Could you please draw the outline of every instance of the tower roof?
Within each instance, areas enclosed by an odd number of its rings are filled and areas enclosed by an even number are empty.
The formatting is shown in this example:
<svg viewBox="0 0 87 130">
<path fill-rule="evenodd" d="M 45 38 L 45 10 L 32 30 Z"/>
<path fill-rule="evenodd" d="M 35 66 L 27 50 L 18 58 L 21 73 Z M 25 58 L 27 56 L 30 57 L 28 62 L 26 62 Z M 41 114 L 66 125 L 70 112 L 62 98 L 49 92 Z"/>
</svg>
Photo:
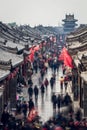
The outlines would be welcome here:
<svg viewBox="0 0 87 130">
<path fill-rule="evenodd" d="M 65 22 L 67 21 L 71 21 L 75 22 L 79 20 L 75 19 L 74 18 L 74 13 L 73 15 L 69 14 L 68 16 L 67 13 L 65 19 L 61 20 Z"/>
</svg>

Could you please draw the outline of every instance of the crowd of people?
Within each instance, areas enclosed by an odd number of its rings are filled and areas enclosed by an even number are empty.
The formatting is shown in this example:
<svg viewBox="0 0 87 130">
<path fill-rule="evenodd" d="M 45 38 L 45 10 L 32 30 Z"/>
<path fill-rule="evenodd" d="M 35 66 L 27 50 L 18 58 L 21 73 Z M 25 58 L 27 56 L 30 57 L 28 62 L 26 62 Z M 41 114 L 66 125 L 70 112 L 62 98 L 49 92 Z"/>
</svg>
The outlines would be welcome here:
<svg viewBox="0 0 87 130">
<path fill-rule="evenodd" d="M 60 84 L 60 88 L 61 92 L 58 94 L 57 95 L 55 91 L 54 93 L 54 89 L 56 80 L 56 74 L 59 70 L 59 66 L 62 66 L 62 63 L 59 61 L 58 60 L 57 54 L 55 50 L 57 48 L 52 48 L 47 51 L 51 53 L 47 54 L 47 52 L 46 52 L 42 54 L 40 53 L 36 55 L 34 60 L 32 64 L 31 65 L 31 71 L 29 72 L 32 72 L 27 81 L 28 87 L 28 94 L 29 100 L 28 102 L 26 101 L 25 100 L 21 102 L 20 100 L 17 101 L 15 115 L 12 115 L 14 114 L 8 112 L 7 104 L 6 106 L 5 104 L 4 108 L 1 118 L 0 130 L 29 130 L 68 130 L 66 129 L 75 130 L 86 130 L 87 128 L 87 122 L 85 118 L 84 120 L 80 117 L 82 117 L 80 109 L 75 113 L 74 111 L 72 98 L 70 96 L 67 91 L 68 87 L 68 83 L 70 79 L 69 79 L 67 75 L 62 75 L 64 76 L 59 77 Z M 40 118 L 39 113 L 35 106 L 36 106 L 37 102 L 38 102 L 39 94 L 41 94 L 42 102 L 44 101 L 44 96 L 48 89 L 48 86 L 50 86 L 51 92 L 50 97 L 51 95 L 51 101 L 53 105 L 53 113 L 55 110 L 55 114 L 45 122 L 43 123 L 41 120 L 41 116 Z M 37 75 L 38 71 L 40 73 L 40 77 L 37 78 L 38 82 L 39 83 L 34 85 L 34 84 L 32 80 L 32 75 L 36 73 Z M 46 76 L 45 76 L 49 69 L 50 68 L 51 68 L 52 74 L 49 81 Z M 61 109 L 62 107 L 66 107 L 67 109 L 67 111 L 63 111 L 62 113 Z M 63 95 L 63 91 L 65 90 L 65 92 Z"/>
</svg>

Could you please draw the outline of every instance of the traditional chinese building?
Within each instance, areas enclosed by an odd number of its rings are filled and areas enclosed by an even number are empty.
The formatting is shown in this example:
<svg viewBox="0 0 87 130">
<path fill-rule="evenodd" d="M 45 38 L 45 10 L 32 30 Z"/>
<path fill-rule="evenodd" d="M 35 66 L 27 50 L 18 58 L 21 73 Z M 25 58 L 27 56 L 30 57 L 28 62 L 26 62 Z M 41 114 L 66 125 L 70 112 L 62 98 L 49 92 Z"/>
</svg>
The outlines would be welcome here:
<svg viewBox="0 0 87 130">
<path fill-rule="evenodd" d="M 83 108 L 84 116 L 85 117 L 87 117 L 87 26 L 83 26 L 85 27 L 78 28 L 75 32 L 71 33 L 68 37 L 67 35 L 66 43 L 67 41 L 67 46 L 68 50 L 72 57 L 75 65 L 74 66 L 73 70 L 72 71 L 72 84 L 74 96 L 74 101 L 78 101 L 81 108 Z"/>
<path fill-rule="evenodd" d="M 13 54 L 9 52 L 5 51 L 2 49 L 0 49 L 0 67 L 1 71 L 0 71 L 2 74 L 0 78 L 0 82 L 1 88 L 3 85 L 3 97 L 2 101 L 3 100 L 2 102 L 4 103 L 8 103 L 9 100 L 10 102 L 10 106 L 11 108 L 15 108 L 16 106 L 16 88 L 17 84 L 18 72 L 20 69 L 23 62 L 23 57 L 18 56 L 17 54 Z"/>
<path fill-rule="evenodd" d="M 74 18 L 74 13 L 73 15 L 69 14 L 68 16 L 67 13 L 65 19 L 61 20 L 64 22 L 63 27 L 64 27 L 64 31 L 65 33 L 69 33 L 75 30 L 75 27 L 78 25 L 76 23 L 78 20 Z"/>
<path fill-rule="evenodd" d="M 32 48 L 33 45 L 36 46 L 40 44 L 41 51 L 47 48 L 47 42 L 42 42 L 42 37 L 33 29 L 28 26 L 12 27 L 1 22 L 0 23 L 0 115 L 3 109 L 4 103 L 8 104 L 7 103 L 9 102 L 10 103 L 10 107 L 11 109 L 16 107 L 16 92 L 18 82 L 20 82 L 22 78 L 29 78 L 29 71 L 31 63 L 29 58 L 29 54 L 32 52 L 29 52 L 29 49 Z M 46 32 L 46 29 L 45 30 Z"/>
</svg>

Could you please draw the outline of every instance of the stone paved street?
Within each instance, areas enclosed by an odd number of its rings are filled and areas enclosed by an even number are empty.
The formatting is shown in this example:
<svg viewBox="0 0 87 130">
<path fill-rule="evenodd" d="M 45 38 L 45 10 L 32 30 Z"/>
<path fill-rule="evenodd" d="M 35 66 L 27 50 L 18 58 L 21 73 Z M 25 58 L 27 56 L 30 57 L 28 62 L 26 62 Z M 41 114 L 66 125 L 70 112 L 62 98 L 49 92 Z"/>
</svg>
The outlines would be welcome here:
<svg viewBox="0 0 87 130">
<path fill-rule="evenodd" d="M 51 101 L 51 90 L 50 85 L 49 83 L 48 90 L 49 91 L 45 92 L 44 101 L 42 102 L 40 91 L 40 89 L 39 88 L 39 93 L 38 104 L 37 103 L 36 107 L 38 110 L 39 114 L 41 117 L 43 122 L 47 120 L 47 119 L 53 115 L 53 109 Z M 54 90 L 53 90 L 56 94 L 60 93 L 60 89 L 59 78 L 60 77 L 64 74 L 62 74 L 62 69 L 60 65 L 59 72 L 56 72 L 56 82 L 54 88 Z M 33 82 L 33 86 L 35 85 L 39 85 L 37 86 L 40 88 L 38 81 L 40 75 L 39 71 L 37 74 L 33 74 L 32 78 Z M 24 88 L 23 90 L 23 94 L 25 98 L 26 101 L 30 100 L 29 99 L 27 91 L 28 88 Z M 52 72 L 50 68 L 49 67 L 47 74 L 44 76 L 48 78 L 49 81 L 52 74 Z M 68 89 L 69 93 L 71 90 L 68 84 Z M 65 93 L 65 90 L 62 92 Z M 34 95 L 33 98 L 34 100 Z"/>
</svg>

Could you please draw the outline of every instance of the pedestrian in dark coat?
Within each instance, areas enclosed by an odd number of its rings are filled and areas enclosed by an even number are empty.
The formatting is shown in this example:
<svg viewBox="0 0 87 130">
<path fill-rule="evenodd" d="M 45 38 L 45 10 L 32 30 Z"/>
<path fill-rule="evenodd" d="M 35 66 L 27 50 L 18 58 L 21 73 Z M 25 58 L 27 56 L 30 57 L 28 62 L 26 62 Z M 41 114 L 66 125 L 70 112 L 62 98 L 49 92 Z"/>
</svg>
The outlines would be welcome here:
<svg viewBox="0 0 87 130">
<path fill-rule="evenodd" d="M 64 98 L 65 105 L 68 106 L 72 101 L 70 96 L 67 92 Z"/>
<path fill-rule="evenodd" d="M 32 99 L 33 98 L 30 98 L 29 103 L 29 113 L 34 107 L 34 103 Z"/>
<path fill-rule="evenodd" d="M 35 98 L 36 104 L 38 99 L 39 90 L 36 84 L 34 87 L 34 92 Z"/>
<path fill-rule="evenodd" d="M 8 130 L 16 130 L 17 128 L 16 124 L 15 117 L 10 117 L 9 119 L 8 126 Z"/>
<path fill-rule="evenodd" d="M 22 105 L 22 110 L 25 117 L 26 119 L 27 113 L 27 104 L 25 100 Z"/>
<path fill-rule="evenodd" d="M 51 98 L 53 105 L 53 109 L 57 110 L 56 109 L 57 98 L 54 92 Z"/>
<path fill-rule="evenodd" d="M 31 86 L 33 85 L 32 79 L 30 77 L 28 80 L 28 85 Z"/>
<path fill-rule="evenodd" d="M 53 92 L 54 80 L 53 75 L 50 80 L 51 91 L 52 90 Z"/>
<path fill-rule="evenodd" d="M 42 68 L 40 72 L 42 80 L 43 80 L 45 72 L 44 68 Z"/>
<path fill-rule="evenodd" d="M 77 121 L 81 121 L 82 117 L 82 112 L 80 108 L 78 108 L 75 114 L 75 118 Z"/>
<path fill-rule="evenodd" d="M 42 101 L 44 98 L 45 88 L 43 83 L 42 83 L 41 87 L 41 91 Z"/>
<path fill-rule="evenodd" d="M 6 110 L 4 110 L 1 116 L 1 122 L 2 122 L 4 126 L 8 123 L 10 115 L 9 114 Z"/>
<path fill-rule="evenodd" d="M 61 103 L 62 101 L 60 93 L 57 98 L 57 102 L 58 112 L 60 112 Z"/>
<path fill-rule="evenodd" d="M 30 86 L 28 89 L 29 99 L 32 98 L 33 94 L 33 88 Z"/>
<path fill-rule="evenodd" d="M 36 60 L 33 62 L 33 68 L 35 71 L 36 74 L 38 69 L 38 64 Z"/>
</svg>

